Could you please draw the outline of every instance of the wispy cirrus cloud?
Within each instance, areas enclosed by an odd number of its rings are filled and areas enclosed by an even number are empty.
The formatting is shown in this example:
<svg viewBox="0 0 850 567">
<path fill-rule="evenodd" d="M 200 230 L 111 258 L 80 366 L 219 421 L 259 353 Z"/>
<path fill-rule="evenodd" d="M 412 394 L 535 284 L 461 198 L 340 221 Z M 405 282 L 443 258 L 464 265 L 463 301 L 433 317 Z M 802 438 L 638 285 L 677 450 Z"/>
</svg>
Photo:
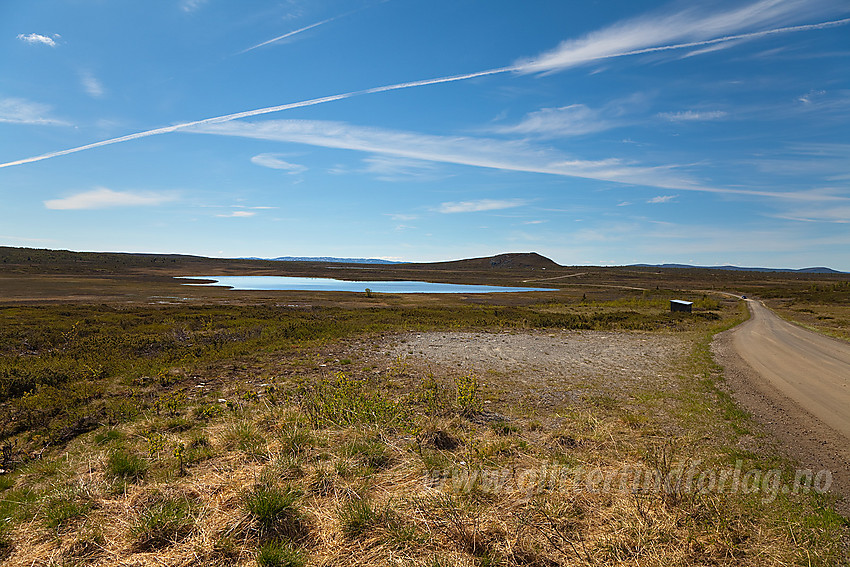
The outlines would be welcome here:
<svg viewBox="0 0 850 567">
<path fill-rule="evenodd" d="M 497 127 L 492 130 L 498 133 L 533 135 L 538 137 L 549 138 L 576 136 L 603 131 L 615 127 L 616 123 L 604 117 L 602 112 L 582 104 L 574 104 L 566 106 L 551 108 L 545 108 L 529 113 L 517 124 Z"/>
<path fill-rule="evenodd" d="M 490 199 L 481 199 L 477 200 L 454 202 L 445 202 L 435 209 L 438 212 L 446 214 L 464 213 L 500 210 L 518 207 L 526 205 L 528 201 L 521 199 L 506 199 L 502 200 Z"/>
<path fill-rule="evenodd" d="M 242 137 L 272 141 L 304 144 L 321 147 L 359 151 L 418 160 L 513 171 L 549 174 L 668 189 L 791 200 L 827 200 L 836 201 L 847 199 L 837 195 L 816 191 L 783 192 L 707 186 L 699 183 L 675 164 L 647 166 L 615 158 L 596 160 L 577 159 L 558 150 L 524 141 L 462 136 L 442 136 L 351 125 L 340 122 L 304 120 L 270 120 L 259 122 L 242 121 L 203 125 L 191 128 L 190 132 Z"/>
<path fill-rule="evenodd" d="M 251 162 L 257 165 L 268 168 L 286 171 L 288 173 L 293 175 L 302 173 L 308 170 L 306 166 L 285 161 L 280 157 L 285 157 L 285 154 L 264 153 L 252 157 Z"/>
<path fill-rule="evenodd" d="M 687 111 L 669 112 L 657 113 L 657 117 L 673 122 L 711 121 L 724 119 L 728 116 L 728 112 L 719 110 L 707 111 L 685 110 Z"/>
<path fill-rule="evenodd" d="M 406 213 L 388 213 L 384 215 L 391 217 L 392 220 L 399 221 L 410 221 L 418 219 L 417 215 Z"/>
<path fill-rule="evenodd" d="M 30 33 L 28 34 L 18 34 L 17 39 L 26 43 L 36 45 L 46 45 L 50 47 L 56 47 L 56 41 L 62 37 L 58 34 L 53 34 L 53 36 L 48 36 L 35 33 Z"/>
<path fill-rule="evenodd" d="M 598 107 L 592 107 L 579 103 L 556 107 L 542 108 L 526 114 L 519 123 L 508 125 L 499 125 L 488 130 L 492 132 L 504 134 L 517 134 L 531 136 L 542 139 L 563 138 L 599 132 L 627 125 L 625 117 L 636 109 L 645 107 L 649 96 L 643 93 L 636 93 L 629 96 L 612 100 Z"/>
<path fill-rule="evenodd" d="M 53 125 L 57 125 L 68 126 L 68 122 L 50 116 L 51 106 L 19 98 L 0 98 L 0 122 L 24 124 Z"/>
<path fill-rule="evenodd" d="M 80 75 L 80 79 L 83 87 L 86 93 L 95 98 L 100 98 L 104 96 L 105 90 L 102 84 L 97 77 L 95 77 L 93 73 L 89 71 L 83 71 Z"/>
<path fill-rule="evenodd" d="M 645 201 L 649 204 L 656 204 L 667 203 L 672 201 L 676 199 L 679 195 L 665 195 L 661 196 L 657 196 Z"/>
<path fill-rule="evenodd" d="M 247 218 L 255 216 L 257 213 L 254 211 L 239 210 L 228 213 L 218 214 L 217 213 L 216 217 L 227 218 Z"/>
<path fill-rule="evenodd" d="M 193 12 L 197 10 L 202 6 L 207 3 L 207 0 L 181 0 L 179 4 L 181 10 L 188 13 Z"/>
<path fill-rule="evenodd" d="M 710 12 L 697 3 L 675 13 L 652 14 L 624 21 L 591 33 L 581 38 L 564 41 L 556 48 L 533 58 L 522 59 L 515 64 L 515 70 L 525 73 L 550 73 L 602 60 L 626 56 L 724 44 L 731 46 L 736 42 L 772 35 L 849 24 L 850 19 L 833 20 L 816 24 L 791 25 L 802 21 L 848 13 L 850 9 L 825 0 L 760 0 L 743 5 L 736 5 L 731 9 Z"/>
<path fill-rule="evenodd" d="M 61 210 L 86 210 L 122 207 L 154 206 L 175 200 L 176 196 L 171 193 L 116 191 L 103 187 L 93 189 L 63 198 L 44 201 L 46 209 Z"/>
<path fill-rule="evenodd" d="M 438 176 L 435 170 L 437 166 L 432 162 L 416 159 L 405 158 L 383 155 L 375 155 L 363 159 L 367 166 L 362 170 L 366 173 L 376 175 L 378 180 L 396 182 L 410 180 L 432 180 Z"/>
<path fill-rule="evenodd" d="M 442 136 L 351 125 L 342 122 L 299 120 L 275 120 L 259 122 L 231 122 L 193 127 L 190 132 L 243 137 L 274 141 L 298 143 L 322 147 L 352 150 L 418 160 L 514 171 L 534 172 L 670 188 L 703 189 L 684 174 L 675 173 L 673 166 L 646 167 L 613 159 L 591 161 L 575 159 L 559 151 L 530 144 L 524 141 L 458 136 Z"/>
<path fill-rule="evenodd" d="M 18 241 L 28 243 L 54 243 L 59 242 L 55 239 L 49 238 L 42 238 L 24 237 L 9 235 L 0 235 L 0 239 L 3 239 L 7 241 Z"/>
<path fill-rule="evenodd" d="M 839 206 L 837 207 L 808 207 L 791 211 L 769 215 L 777 218 L 802 222 L 821 223 L 850 224 L 850 206 Z"/>
</svg>

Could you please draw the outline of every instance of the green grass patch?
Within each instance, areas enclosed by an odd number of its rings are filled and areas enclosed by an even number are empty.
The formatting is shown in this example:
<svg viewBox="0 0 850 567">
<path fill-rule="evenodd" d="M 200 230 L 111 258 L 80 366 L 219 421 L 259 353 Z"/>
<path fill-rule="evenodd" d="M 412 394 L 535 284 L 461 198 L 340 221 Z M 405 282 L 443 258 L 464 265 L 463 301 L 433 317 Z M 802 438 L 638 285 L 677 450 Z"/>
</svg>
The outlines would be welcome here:
<svg viewBox="0 0 850 567">
<path fill-rule="evenodd" d="M 129 482 L 138 482 L 146 476 L 149 467 L 147 462 L 140 456 L 123 448 L 119 448 L 110 452 L 107 460 L 105 472 L 108 477 L 114 480 Z"/>
<path fill-rule="evenodd" d="M 286 541 L 273 540 L 265 543 L 261 546 L 256 559 L 259 567 L 303 567 L 307 562 L 303 552 L 298 549 L 290 542 Z"/>
<path fill-rule="evenodd" d="M 372 424 L 405 428 L 411 428 L 411 416 L 408 406 L 400 402 L 388 399 L 381 392 L 369 390 L 364 379 L 356 378 L 339 371 L 331 378 L 322 379 L 315 387 L 306 389 L 303 396 L 302 407 L 314 426 Z"/>
<path fill-rule="evenodd" d="M 373 471 L 385 468 L 391 463 L 391 457 L 385 443 L 375 436 L 366 435 L 368 436 L 359 436 L 345 443 L 341 447 L 341 454 L 345 456 L 353 459 L 363 466 Z"/>
<path fill-rule="evenodd" d="M 263 484 L 258 484 L 244 495 L 245 508 L 258 525 L 264 537 L 286 537 L 290 539 L 296 539 L 302 535 L 305 528 L 305 523 L 301 503 L 302 492 L 289 485 L 280 487 Z"/>
<path fill-rule="evenodd" d="M 50 529 L 58 529 L 66 525 L 73 520 L 83 517 L 88 513 L 91 508 L 91 502 L 85 499 L 80 499 L 77 495 L 71 494 L 64 494 L 55 496 L 49 499 L 44 509 L 43 514 L 45 526 Z"/>
<path fill-rule="evenodd" d="M 140 550 L 148 550 L 159 549 L 177 543 L 189 535 L 194 526 L 194 519 L 190 513 L 190 507 L 187 501 L 182 498 L 158 497 L 141 511 L 131 529 L 135 547 Z"/>
<path fill-rule="evenodd" d="M 249 457 L 253 459 L 262 461 L 268 458 L 268 451 L 266 439 L 261 434 L 254 423 L 248 420 L 240 420 L 231 423 L 227 428 L 225 435 L 225 444 L 227 448 L 241 451 Z"/>
<path fill-rule="evenodd" d="M 121 431 L 113 428 L 108 428 L 95 434 L 94 441 L 97 445 L 104 445 L 123 440 L 125 436 Z"/>
<path fill-rule="evenodd" d="M 364 498 L 356 498 L 342 504 L 338 510 L 338 518 L 342 532 L 348 539 L 355 539 L 364 535 L 370 530 L 377 525 L 379 519 L 379 515 L 373 508 L 369 501 Z"/>
</svg>

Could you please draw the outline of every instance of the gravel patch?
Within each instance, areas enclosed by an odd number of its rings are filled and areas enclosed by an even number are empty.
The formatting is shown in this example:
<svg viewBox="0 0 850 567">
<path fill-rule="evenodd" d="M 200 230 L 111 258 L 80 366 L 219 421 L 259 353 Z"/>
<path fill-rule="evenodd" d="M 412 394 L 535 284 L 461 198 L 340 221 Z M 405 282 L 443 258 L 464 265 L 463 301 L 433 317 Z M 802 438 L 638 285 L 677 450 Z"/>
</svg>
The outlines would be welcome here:
<svg viewBox="0 0 850 567">
<path fill-rule="evenodd" d="M 473 372 L 485 382 L 505 394 L 507 399 L 527 393 L 537 400 L 537 405 L 554 405 L 565 402 L 577 402 L 590 396 L 603 395 L 624 401 L 643 391 L 675 388 L 674 374 L 677 366 L 691 350 L 685 339 L 678 336 L 631 332 L 576 331 L 560 331 L 555 333 L 529 332 L 479 333 L 469 332 L 440 332 L 412 333 L 398 337 L 386 349 L 394 356 L 403 356 L 409 362 L 453 374 Z"/>
</svg>

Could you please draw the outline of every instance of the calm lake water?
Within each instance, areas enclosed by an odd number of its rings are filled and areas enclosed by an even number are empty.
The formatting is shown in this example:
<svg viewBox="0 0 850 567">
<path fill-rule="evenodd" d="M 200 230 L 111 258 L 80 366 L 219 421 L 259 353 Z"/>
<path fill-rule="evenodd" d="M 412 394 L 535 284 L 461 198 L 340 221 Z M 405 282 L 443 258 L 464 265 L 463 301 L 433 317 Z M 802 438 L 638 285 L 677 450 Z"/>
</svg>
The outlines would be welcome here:
<svg viewBox="0 0 850 567">
<path fill-rule="evenodd" d="M 185 279 L 216 280 L 214 284 L 184 284 L 188 285 L 207 285 L 229 287 L 235 290 L 277 290 L 300 291 L 334 291 L 363 292 L 367 288 L 376 293 L 482 293 L 505 292 L 556 291 L 550 288 L 510 287 L 479 285 L 450 284 L 415 281 L 350 281 L 325 278 L 316 278 L 277 276 L 186 276 L 180 278 Z"/>
</svg>

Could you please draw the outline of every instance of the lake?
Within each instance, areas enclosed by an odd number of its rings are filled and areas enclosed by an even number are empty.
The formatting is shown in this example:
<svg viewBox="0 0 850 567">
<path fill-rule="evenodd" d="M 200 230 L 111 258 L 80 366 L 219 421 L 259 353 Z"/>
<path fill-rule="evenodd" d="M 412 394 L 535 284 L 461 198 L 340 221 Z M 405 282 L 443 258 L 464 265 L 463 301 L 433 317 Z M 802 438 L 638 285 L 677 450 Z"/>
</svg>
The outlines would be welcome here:
<svg viewBox="0 0 850 567">
<path fill-rule="evenodd" d="M 192 283 L 183 285 L 205 285 L 227 287 L 237 290 L 257 290 L 268 291 L 275 290 L 298 291 L 331 291 L 364 292 L 367 288 L 376 293 L 480 293 L 546 291 L 557 291 L 551 288 L 514 287 L 436 283 L 417 281 L 352 281 L 327 278 L 316 278 L 281 276 L 181 276 L 181 279 L 215 280 L 215 283 Z"/>
</svg>

